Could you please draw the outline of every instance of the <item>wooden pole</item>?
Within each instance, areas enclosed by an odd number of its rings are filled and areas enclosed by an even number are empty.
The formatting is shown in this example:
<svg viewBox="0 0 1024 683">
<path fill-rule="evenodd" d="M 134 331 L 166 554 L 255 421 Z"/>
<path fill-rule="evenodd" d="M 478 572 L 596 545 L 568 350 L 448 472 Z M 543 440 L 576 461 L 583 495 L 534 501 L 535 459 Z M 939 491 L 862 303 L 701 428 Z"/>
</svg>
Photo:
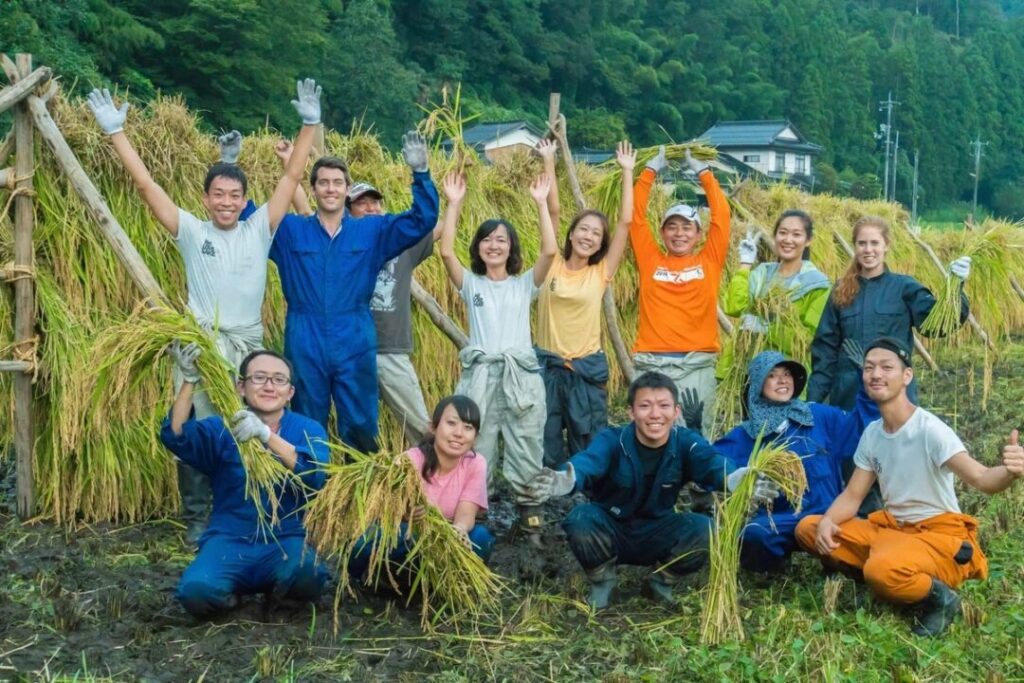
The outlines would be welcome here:
<svg viewBox="0 0 1024 683">
<path fill-rule="evenodd" d="M 19 179 L 15 187 L 14 254 L 14 268 L 33 269 L 33 248 L 32 239 L 34 212 L 32 194 L 32 176 L 34 165 L 34 138 L 31 118 L 25 103 L 19 103 L 14 112 L 15 155 L 15 174 Z M 25 371 L 14 375 L 14 441 L 16 457 L 16 504 L 19 517 L 25 519 L 32 517 L 35 509 L 33 464 L 34 429 L 33 424 L 33 375 Z M 33 367 L 36 361 L 34 335 L 35 319 L 34 280 L 31 276 L 14 279 L 15 316 L 14 337 L 16 347 L 26 356 L 30 351 L 34 357 L 30 362 Z M 16 58 L 19 77 L 27 79 L 32 71 L 30 54 L 18 54 Z"/>
<path fill-rule="evenodd" d="M 1022 287 L 1019 281 L 1013 276 L 1010 276 L 1010 282 L 1011 286 L 1019 297 L 1024 301 L 1024 287 Z"/>
<path fill-rule="evenodd" d="M 20 76 L 18 82 L 0 90 L 0 114 L 10 108 L 30 94 L 36 87 L 50 79 L 51 75 L 51 70 L 47 67 L 40 67 L 26 76 Z"/>
<path fill-rule="evenodd" d="M 29 372 L 33 369 L 33 364 L 26 361 L 14 360 L 10 361 L 0 361 L 0 372 L 24 373 Z"/>
<path fill-rule="evenodd" d="M 10 155 L 13 153 L 15 144 L 14 133 L 13 129 L 8 133 L 0 144 L 0 165 L 5 164 Z"/>
<path fill-rule="evenodd" d="M 468 337 L 458 325 L 447 315 L 434 297 L 419 283 L 413 278 L 411 285 L 411 295 L 414 301 L 425 311 L 432 321 L 460 350 L 468 345 Z"/>
</svg>

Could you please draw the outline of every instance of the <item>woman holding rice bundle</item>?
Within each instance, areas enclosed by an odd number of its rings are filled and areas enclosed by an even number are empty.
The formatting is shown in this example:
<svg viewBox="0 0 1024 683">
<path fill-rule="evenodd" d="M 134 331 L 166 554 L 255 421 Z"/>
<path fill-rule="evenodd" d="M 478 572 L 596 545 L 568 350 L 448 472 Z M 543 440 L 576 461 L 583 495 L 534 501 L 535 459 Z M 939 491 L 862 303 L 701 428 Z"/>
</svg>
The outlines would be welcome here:
<svg viewBox="0 0 1024 683">
<path fill-rule="evenodd" d="M 448 519 L 465 544 L 486 562 L 493 548 L 495 539 L 485 526 L 476 523 L 477 512 L 487 509 L 487 462 L 474 448 L 481 424 L 479 407 L 470 398 L 460 395 L 451 395 L 441 400 L 433 411 L 428 432 L 422 442 L 405 453 L 421 475 L 421 484 L 426 500 Z M 373 548 L 373 543 L 365 543 L 354 552 L 348 565 L 351 576 L 362 577 L 368 567 Z M 401 564 L 409 553 L 411 542 L 403 532 L 398 547 L 391 552 L 389 559 L 393 564 Z"/>
<path fill-rule="evenodd" d="M 547 204 L 552 178 L 542 173 L 529 188 L 538 209 L 540 232 L 540 251 L 534 267 L 524 272 L 519 238 L 514 226 L 501 219 L 486 220 L 479 226 L 469 248 L 471 269 L 465 268 L 454 251 L 458 217 L 466 192 L 465 179 L 452 173 L 444 180 L 444 191 L 451 208 L 446 212 L 440 247 L 441 257 L 449 276 L 467 307 L 469 343 L 460 353 L 462 373 L 456 392 L 471 397 L 480 407 L 481 425 L 477 446 L 494 472 L 499 433 L 504 443 L 503 473 L 512 488 L 520 513 L 519 525 L 533 545 L 540 547 L 541 502 L 526 487 L 542 467 L 543 451 L 542 435 L 545 418 L 545 389 L 530 334 L 530 307 L 550 269 L 557 250 L 552 222 Z"/>
<path fill-rule="evenodd" d="M 550 467 L 559 466 L 568 456 L 584 449 L 597 432 L 607 426 L 607 399 L 608 363 L 601 346 L 601 323 L 603 295 L 621 263 L 629 233 L 628 228 L 633 209 L 632 174 L 637 154 L 629 142 L 619 142 L 615 159 L 622 170 L 622 204 L 614 238 L 609 236 L 609 219 L 600 211 L 588 208 L 577 214 L 570 224 L 561 254 L 557 254 L 538 297 L 537 356 L 544 370 L 547 414 L 544 436 L 544 465 Z M 555 142 L 544 140 L 538 147 L 548 177 L 555 178 Z M 560 209 L 557 184 L 553 179 L 547 201 L 552 224 L 557 226 Z"/>
<path fill-rule="evenodd" d="M 809 401 L 823 402 L 827 400 L 831 405 L 848 410 L 854 407 L 858 391 L 861 387 L 861 372 L 851 355 L 844 352 L 844 346 L 857 346 L 863 349 L 874 339 L 885 336 L 897 338 L 908 348 L 913 349 L 913 327 L 919 329 L 937 302 L 931 291 L 911 276 L 891 272 L 884 262 L 891 243 L 890 227 L 883 218 L 867 215 L 856 222 L 853 229 L 854 259 L 846 273 L 838 280 L 825 307 L 811 347 L 812 373 L 808 385 L 807 397 Z M 970 273 L 971 257 L 963 256 L 951 262 L 950 275 L 961 280 L 961 325 L 969 314 L 968 302 L 962 291 L 962 284 Z M 916 380 L 907 388 L 910 400 L 917 403 Z"/>
</svg>

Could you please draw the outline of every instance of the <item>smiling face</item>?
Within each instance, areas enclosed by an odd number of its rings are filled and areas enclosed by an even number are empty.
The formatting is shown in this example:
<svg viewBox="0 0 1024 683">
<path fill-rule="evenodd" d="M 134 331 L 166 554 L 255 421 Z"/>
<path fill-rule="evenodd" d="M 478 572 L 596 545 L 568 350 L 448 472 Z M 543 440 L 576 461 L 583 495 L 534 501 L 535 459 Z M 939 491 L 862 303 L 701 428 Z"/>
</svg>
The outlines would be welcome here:
<svg viewBox="0 0 1024 683">
<path fill-rule="evenodd" d="M 288 365 L 280 359 L 269 355 L 259 355 L 251 358 L 245 370 L 247 376 L 240 379 L 237 384 L 238 392 L 250 409 L 258 413 L 271 414 L 283 409 L 294 394 L 294 387 L 291 383 Z M 282 378 L 287 379 L 286 383 L 278 385 Z"/>
<path fill-rule="evenodd" d="M 440 456 L 457 459 L 473 449 L 477 435 L 477 431 L 473 424 L 462 420 L 455 406 L 449 403 L 444 409 L 437 424 L 433 426 L 435 452 Z"/>
<path fill-rule="evenodd" d="M 349 211 L 352 216 L 356 218 L 360 218 L 367 215 L 380 215 L 384 214 L 381 199 L 370 193 L 366 193 L 349 203 Z"/>
<path fill-rule="evenodd" d="M 338 213 L 344 209 L 348 190 L 348 185 L 344 173 L 341 169 L 326 167 L 317 169 L 316 179 L 312 187 L 317 204 L 318 211 L 329 214 Z"/>
<path fill-rule="evenodd" d="M 765 400 L 781 403 L 789 402 L 793 397 L 795 386 L 794 379 L 790 370 L 784 366 L 777 366 L 770 371 L 762 386 L 762 396 Z"/>
<path fill-rule="evenodd" d="M 491 269 L 505 267 L 509 258 L 511 243 L 508 230 L 505 225 L 499 225 L 489 234 L 480 240 L 478 248 L 479 255 L 486 268 Z"/>
<path fill-rule="evenodd" d="M 245 193 L 242 183 L 236 179 L 223 176 L 217 176 L 211 180 L 208 190 L 203 194 L 203 202 L 206 209 L 214 226 L 220 229 L 230 229 L 236 226 L 240 215 L 245 205 Z"/>
<path fill-rule="evenodd" d="M 881 228 L 873 225 L 865 225 L 860 227 L 855 236 L 854 246 L 855 256 L 863 276 L 870 277 L 880 274 L 884 271 L 885 259 L 889 246 Z"/>
<path fill-rule="evenodd" d="M 629 416 L 636 426 L 637 439 L 645 446 L 655 448 L 665 444 L 668 440 L 676 420 L 680 417 L 681 411 L 672 394 L 668 389 L 660 388 L 640 388 L 636 392 L 633 402 L 629 407 Z"/>
<path fill-rule="evenodd" d="M 897 398 L 902 394 L 913 379 L 913 370 L 906 366 L 895 352 L 884 348 L 873 348 L 866 354 L 862 374 L 862 379 L 867 395 L 877 403 L 882 404 Z"/>
<path fill-rule="evenodd" d="M 811 241 L 807 234 L 805 223 L 800 217 L 790 216 L 782 219 L 774 233 L 774 248 L 778 259 L 782 262 L 789 262 L 802 260 L 804 251 Z"/>
<path fill-rule="evenodd" d="M 673 256 L 685 256 L 693 253 L 700 237 L 701 230 L 699 224 L 694 221 L 678 216 L 671 216 L 662 226 L 660 231 L 662 240 L 669 254 Z"/>
<path fill-rule="evenodd" d="M 588 259 L 600 250 L 605 232 L 605 227 L 603 223 L 596 215 L 588 214 L 578 220 L 568 237 L 573 255 L 583 259 Z"/>
</svg>

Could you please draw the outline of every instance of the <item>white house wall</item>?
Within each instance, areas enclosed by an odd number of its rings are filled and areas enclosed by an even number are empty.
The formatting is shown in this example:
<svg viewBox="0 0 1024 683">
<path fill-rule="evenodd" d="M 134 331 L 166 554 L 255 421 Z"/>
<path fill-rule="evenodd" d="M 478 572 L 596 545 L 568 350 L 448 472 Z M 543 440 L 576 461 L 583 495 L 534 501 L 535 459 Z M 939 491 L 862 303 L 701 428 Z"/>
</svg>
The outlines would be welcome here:
<svg viewBox="0 0 1024 683">
<path fill-rule="evenodd" d="M 484 146 L 485 152 L 501 148 L 519 145 L 524 145 L 530 148 L 534 148 L 541 139 L 524 128 L 504 134 L 497 138 L 489 140 Z"/>
</svg>

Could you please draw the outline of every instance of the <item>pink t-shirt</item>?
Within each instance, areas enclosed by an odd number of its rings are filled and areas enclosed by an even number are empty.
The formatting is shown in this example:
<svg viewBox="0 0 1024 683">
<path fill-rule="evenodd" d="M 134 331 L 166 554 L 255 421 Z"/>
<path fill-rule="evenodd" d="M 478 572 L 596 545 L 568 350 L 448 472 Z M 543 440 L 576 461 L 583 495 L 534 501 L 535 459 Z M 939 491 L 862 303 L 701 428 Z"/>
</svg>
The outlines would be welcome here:
<svg viewBox="0 0 1024 683">
<path fill-rule="evenodd" d="M 428 501 L 440 510 L 448 520 L 453 521 L 458 503 L 462 501 L 469 501 L 476 504 L 482 509 L 487 509 L 487 479 L 486 460 L 480 455 L 474 452 L 469 452 L 460 459 L 458 465 L 451 471 L 445 474 L 435 471 L 429 482 L 425 480 L 421 482 Z M 421 473 L 424 460 L 424 456 L 421 450 L 414 447 L 406 453 L 415 466 L 417 471 Z"/>
</svg>

